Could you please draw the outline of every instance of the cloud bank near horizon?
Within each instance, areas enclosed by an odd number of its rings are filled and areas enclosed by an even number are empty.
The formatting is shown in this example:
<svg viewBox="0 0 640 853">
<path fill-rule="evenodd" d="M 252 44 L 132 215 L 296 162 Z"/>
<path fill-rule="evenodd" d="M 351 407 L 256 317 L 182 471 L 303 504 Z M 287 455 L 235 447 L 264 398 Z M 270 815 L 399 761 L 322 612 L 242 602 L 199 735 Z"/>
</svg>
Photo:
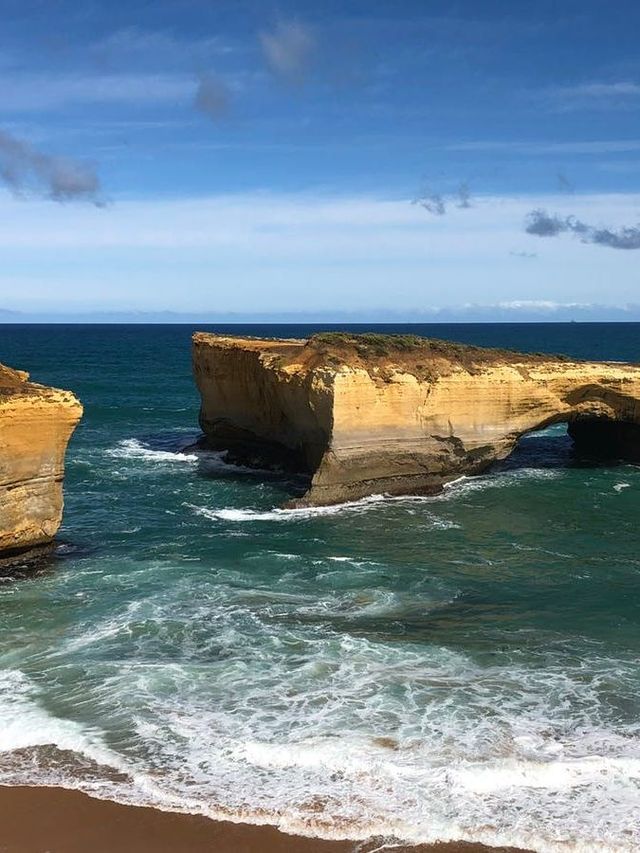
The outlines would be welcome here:
<svg viewBox="0 0 640 853">
<path fill-rule="evenodd" d="M 523 234 L 521 223 L 532 206 L 558 210 L 558 217 L 569 217 L 568 205 L 585 221 L 627 222 L 640 205 L 640 195 L 544 196 L 519 198 L 475 196 L 472 209 L 450 207 L 446 216 L 425 216 L 423 210 L 402 200 L 369 196 L 263 192 L 166 199 L 117 199 L 109 211 L 70 205 L 59 206 L 52 218 L 50 205 L 40 199 L 23 206 L 0 194 L 0 245 L 4 258 L 0 279 L 5 309 L 53 311 L 145 311 L 151 307 L 181 312 L 246 312 L 248 304 L 256 312 L 336 311 L 341 312 L 393 310 L 407 315 L 414 311 L 439 311 L 451 306 L 491 304 L 512 311 L 515 304 L 536 304 L 538 313 L 546 305 L 600 305 L 603 291 L 613 306 L 637 301 L 637 277 L 626 252 L 604 253 L 599 246 L 559 240 L 540 241 L 535 235 Z"/>
<path fill-rule="evenodd" d="M 33 312 L 24 312 L 0 309 L 0 323 L 113 323 L 218 324 L 222 325 L 247 324 L 370 324 L 374 325 L 399 324 L 563 322 L 629 322 L 640 323 L 640 304 L 616 305 L 581 303 L 559 303 L 548 300 L 516 300 L 492 304 L 475 304 L 453 305 L 437 308 L 399 311 L 392 308 L 374 310 L 346 311 L 335 310 L 295 311 L 218 312 L 214 311 L 181 312 L 173 311 L 141 311 Z"/>
</svg>

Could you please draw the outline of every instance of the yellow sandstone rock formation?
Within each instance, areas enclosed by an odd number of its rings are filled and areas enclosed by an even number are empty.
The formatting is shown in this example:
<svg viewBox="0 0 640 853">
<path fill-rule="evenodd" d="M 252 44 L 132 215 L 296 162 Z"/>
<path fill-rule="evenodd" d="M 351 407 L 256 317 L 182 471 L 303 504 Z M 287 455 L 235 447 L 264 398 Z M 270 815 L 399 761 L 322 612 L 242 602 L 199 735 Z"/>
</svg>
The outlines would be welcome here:
<svg viewBox="0 0 640 853">
<path fill-rule="evenodd" d="M 381 493 L 397 495 L 438 491 L 449 479 L 480 472 L 508 455 L 523 434 L 559 422 L 567 422 L 575 443 L 585 449 L 614 457 L 640 458 L 640 365 L 582 362 L 558 356 L 523 354 L 403 336 L 324 334 L 305 340 L 256 340 L 195 333 L 193 351 L 194 373 L 202 398 L 200 421 L 210 447 L 229 449 L 236 458 L 260 463 L 266 458 L 311 476 L 310 488 L 299 505 L 324 505 Z"/>
<path fill-rule="evenodd" d="M 52 540 L 60 525 L 63 505 L 62 485 L 65 453 L 68 441 L 82 414 L 82 406 L 70 392 L 35 384 L 28 381 L 28 374 L 0 365 L 0 556 L 46 544 Z"/>
</svg>

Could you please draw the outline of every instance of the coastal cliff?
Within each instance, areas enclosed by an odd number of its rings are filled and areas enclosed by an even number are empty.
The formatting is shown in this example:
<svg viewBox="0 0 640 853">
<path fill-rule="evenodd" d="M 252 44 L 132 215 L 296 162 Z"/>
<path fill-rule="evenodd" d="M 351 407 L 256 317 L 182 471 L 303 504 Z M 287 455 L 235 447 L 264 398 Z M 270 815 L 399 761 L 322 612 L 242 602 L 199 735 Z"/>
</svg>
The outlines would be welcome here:
<svg viewBox="0 0 640 853">
<path fill-rule="evenodd" d="M 0 557 L 44 545 L 50 542 L 58 530 L 62 518 L 63 498 L 62 487 L 65 451 L 70 437 L 82 414 L 82 406 L 72 393 L 29 382 L 27 373 L 9 368 L 0 364 Z"/>
<path fill-rule="evenodd" d="M 321 505 L 352 500 L 376 493 L 402 494 L 435 492 L 455 477 L 479 473 L 507 456 L 525 433 L 565 421 L 575 442 L 586 450 L 614 457 L 640 458 L 640 365 L 575 361 L 559 356 L 523 354 L 406 336 L 323 334 L 304 340 L 258 340 L 195 333 L 193 340 L 194 375 L 202 398 L 200 424 L 210 446 L 229 450 L 234 456 L 254 464 L 269 462 L 310 475 L 310 487 L 298 505 Z"/>
</svg>

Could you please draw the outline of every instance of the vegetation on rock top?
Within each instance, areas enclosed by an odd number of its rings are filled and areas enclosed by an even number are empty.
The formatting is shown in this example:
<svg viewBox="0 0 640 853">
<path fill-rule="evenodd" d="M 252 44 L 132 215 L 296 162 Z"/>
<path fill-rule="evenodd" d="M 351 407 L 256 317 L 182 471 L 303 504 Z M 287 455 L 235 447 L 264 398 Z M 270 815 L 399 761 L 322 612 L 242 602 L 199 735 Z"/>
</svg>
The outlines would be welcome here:
<svg viewBox="0 0 640 853">
<path fill-rule="evenodd" d="M 541 353 L 524 353 L 498 348 L 489 348 L 408 334 L 352 333 L 346 332 L 326 332 L 311 336 L 306 345 L 322 355 L 330 365 L 340 360 L 349 364 L 356 362 L 366 367 L 391 367 L 395 364 L 409 368 L 418 376 L 426 378 L 435 374 L 440 375 L 444 362 L 455 363 L 472 373 L 489 364 L 549 360 L 572 361 L 568 357 Z"/>
</svg>

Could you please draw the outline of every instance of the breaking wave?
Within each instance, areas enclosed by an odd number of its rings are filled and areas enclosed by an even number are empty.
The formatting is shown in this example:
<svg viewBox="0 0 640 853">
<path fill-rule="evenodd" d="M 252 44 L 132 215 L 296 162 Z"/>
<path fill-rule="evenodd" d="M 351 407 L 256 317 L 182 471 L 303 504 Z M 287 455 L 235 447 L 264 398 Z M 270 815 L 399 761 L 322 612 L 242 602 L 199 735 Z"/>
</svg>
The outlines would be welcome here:
<svg viewBox="0 0 640 853">
<path fill-rule="evenodd" d="M 115 448 L 106 449 L 105 454 L 113 458 L 156 462 L 185 463 L 194 463 L 198 461 L 199 457 L 197 453 L 188 453 L 183 450 L 177 450 L 155 449 L 134 438 L 121 440 Z"/>
<path fill-rule="evenodd" d="M 228 508 L 214 509 L 188 504 L 184 504 L 196 514 L 214 520 L 233 522 L 262 522 L 271 521 L 284 522 L 301 521 L 330 516 L 365 513 L 375 507 L 391 503 L 400 503 L 408 505 L 424 501 L 429 499 L 418 497 L 393 497 L 381 495 L 376 495 L 356 501 L 326 506 L 293 508 L 276 508 L 264 511 L 247 508 Z M 445 529 L 459 526 L 454 523 L 429 514 L 429 519 L 435 527 Z"/>
<path fill-rule="evenodd" d="M 640 750 L 637 726 L 604 719 L 600 683 L 612 662 L 590 660 L 588 680 L 579 665 L 572 671 L 550 668 L 536 672 L 519 666 L 479 668 L 466 656 L 443 649 L 403 649 L 350 637 L 261 631 L 254 641 L 227 622 L 224 631 L 226 644 L 245 643 L 244 666 L 232 662 L 216 666 L 210 676 L 219 682 L 217 702 L 211 703 L 202 689 L 204 672 L 192 666 L 140 665 L 111 674 L 100 698 L 109 690 L 132 718 L 129 749 L 115 750 L 92 728 L 45 711 L 39 690 L 19 671 L 3 673 L 4 698 L 0 708 L 2 766 L 0 782 L 58 784 L 116 800 L 246 822 L 271 823 L 287 831 L 319 837 L 365 839 L 373 836 L 412 843 L 460 840 L 528 848 L 545 853 L 635 852 L 640 844 Z M 304 642 L 310 655 L 304 666 L 279 658 L 273 651 L 282 642 Z M 617 672 L 633 690 L 631 670 L 622 673 L 617 662 Z M 132 613 L 122 616 L 120 628 L 125 631 Z M 205 615 L 196 607 L 195 624 Z"/>
<path fill-rule="evenodd" d="M 105 454 L 112 458 L 155 463 L 172 463 L 196 466 L 205 473 L 238 473 L 258 476 L 265 473 L 259 469 L 239 465 L 227 461 L 227 451 L 216 451 L 205 449 L 193 449 L 193 441 L 182 441 L 174 439 L 146 443 L 140 439 L 131 438 L 120 441 L 115 447 L 105 450 Z"/>
</svg>

